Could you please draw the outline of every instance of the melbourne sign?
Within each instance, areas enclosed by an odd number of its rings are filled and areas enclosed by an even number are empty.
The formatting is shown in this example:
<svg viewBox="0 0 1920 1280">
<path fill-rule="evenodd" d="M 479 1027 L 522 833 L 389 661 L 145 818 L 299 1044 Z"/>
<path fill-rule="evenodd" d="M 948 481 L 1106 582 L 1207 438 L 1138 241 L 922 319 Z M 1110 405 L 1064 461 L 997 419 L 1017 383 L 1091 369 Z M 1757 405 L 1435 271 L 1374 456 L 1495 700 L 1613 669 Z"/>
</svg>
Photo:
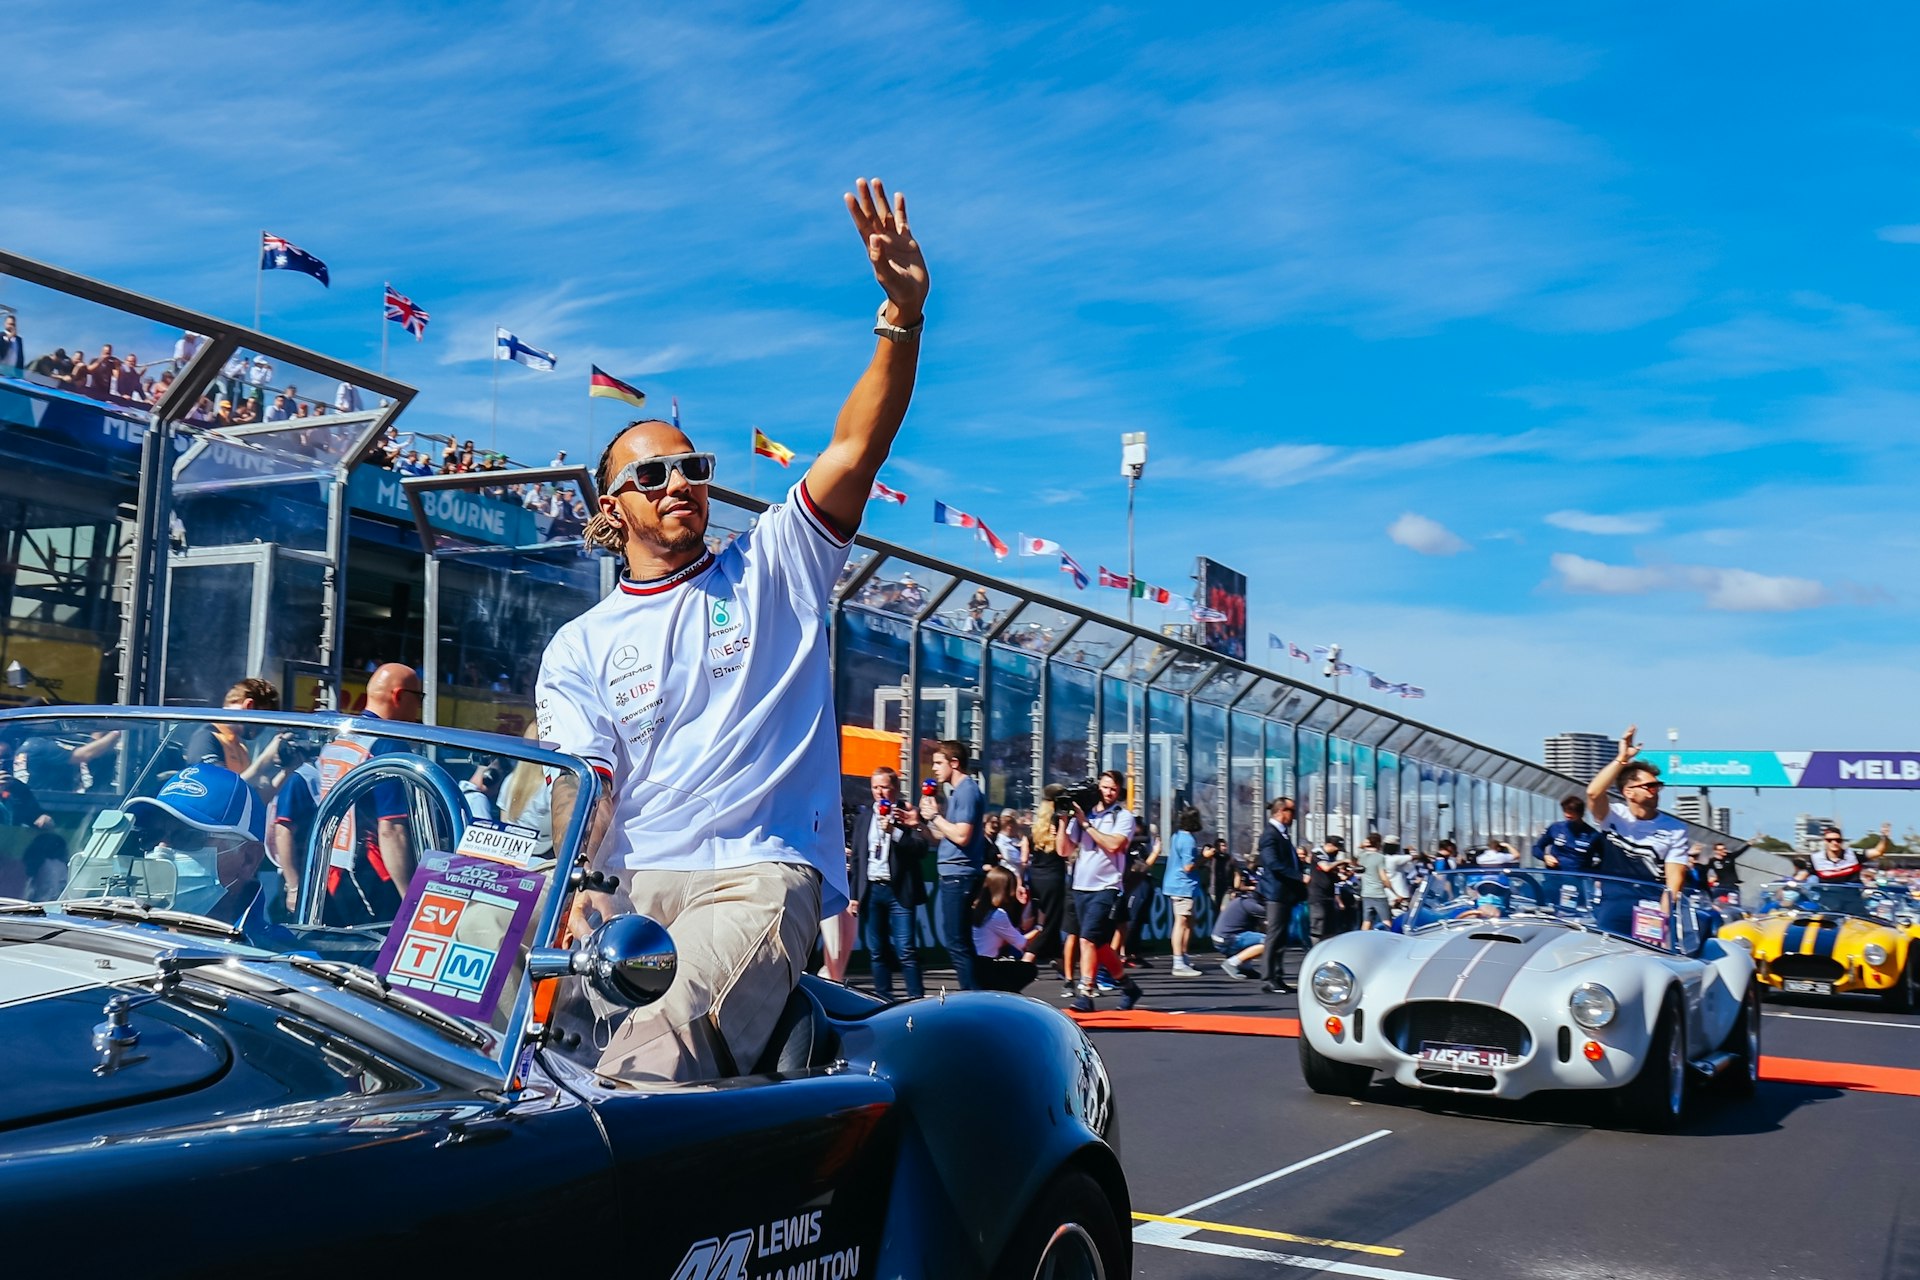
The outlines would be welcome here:
<svg viewBox="0 0 1920 1280">
<path fill-rule="evenodd" d="M 1678 785 L 1821 789 L 1920 789 L 1920 752 L 1824 751 L 1787 752 L 1781 751 L 1649 751 L 1643 756 L 1659 766 L 1666 781 Z"/>
</svg>

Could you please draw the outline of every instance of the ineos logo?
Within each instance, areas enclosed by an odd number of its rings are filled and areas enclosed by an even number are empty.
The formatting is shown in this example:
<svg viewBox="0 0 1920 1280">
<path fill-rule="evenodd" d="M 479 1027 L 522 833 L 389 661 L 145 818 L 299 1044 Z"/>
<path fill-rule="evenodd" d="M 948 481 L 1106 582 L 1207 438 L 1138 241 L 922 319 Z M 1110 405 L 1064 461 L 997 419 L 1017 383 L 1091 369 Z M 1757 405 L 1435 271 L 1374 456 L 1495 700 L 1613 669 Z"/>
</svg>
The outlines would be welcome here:
<svg viewBox="0 0 1920 1280">
<path fill-rule="evenodd" d="M 620 647 L 613 655 L 612 662 L 615 668 L 623 671 L 631 669 L 639 662 L 640 653 L 636 646 L 629 645 Z"/>
</svg>

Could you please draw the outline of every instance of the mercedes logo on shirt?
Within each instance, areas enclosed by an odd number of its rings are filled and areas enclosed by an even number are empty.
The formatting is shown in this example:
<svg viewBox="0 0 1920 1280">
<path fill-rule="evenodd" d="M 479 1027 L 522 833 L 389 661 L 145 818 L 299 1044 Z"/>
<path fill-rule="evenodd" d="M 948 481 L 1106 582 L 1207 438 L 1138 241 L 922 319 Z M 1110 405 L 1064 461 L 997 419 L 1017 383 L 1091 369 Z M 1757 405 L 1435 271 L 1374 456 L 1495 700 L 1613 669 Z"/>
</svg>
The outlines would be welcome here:
<svg viewBox="0 0 1920 1280">
<path fill-rule="evenodd" d="M 612 662 L 615 668 L 623 671 L 628 670 L 635 666 L 640 658 L 640 652 L 635 646 L 625 645 L 615 651 L 612 657 Z"/>
</svg>

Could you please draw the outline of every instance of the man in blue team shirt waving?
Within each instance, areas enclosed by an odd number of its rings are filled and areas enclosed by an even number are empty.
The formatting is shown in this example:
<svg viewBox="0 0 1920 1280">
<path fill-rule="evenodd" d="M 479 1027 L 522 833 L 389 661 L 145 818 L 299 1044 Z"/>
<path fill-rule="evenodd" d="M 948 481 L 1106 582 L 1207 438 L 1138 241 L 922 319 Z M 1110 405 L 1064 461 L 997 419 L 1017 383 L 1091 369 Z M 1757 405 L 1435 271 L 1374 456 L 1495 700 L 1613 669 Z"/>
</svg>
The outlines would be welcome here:
<svg viewBox="0 0 1920 1280">
<path fill-rule="evenodd" d="M 1691 837 L 1685 822 L 1658 809 L 1662 786 L 1657 765 L 1636 758 L 1640 749 L 1635 740 L 1637 726 L 1630 726 L 1620 743 L 1619 754 L 1589 783 L 1586 800 L 1590 813 L 1600 829 L 1600 872 L 1612 876 L 1663 885 L 1662 909 L 1670 911 L 1687 884 L 1691 868 Z M 1628 932 L 1634 897 L 1608 891 L 1604 893 L 1595 919 L 1603 928 L 1622 933 Z M 1618 780 L 1625 803 L 1614 803 L 1608 793 Z"/>
</svg>

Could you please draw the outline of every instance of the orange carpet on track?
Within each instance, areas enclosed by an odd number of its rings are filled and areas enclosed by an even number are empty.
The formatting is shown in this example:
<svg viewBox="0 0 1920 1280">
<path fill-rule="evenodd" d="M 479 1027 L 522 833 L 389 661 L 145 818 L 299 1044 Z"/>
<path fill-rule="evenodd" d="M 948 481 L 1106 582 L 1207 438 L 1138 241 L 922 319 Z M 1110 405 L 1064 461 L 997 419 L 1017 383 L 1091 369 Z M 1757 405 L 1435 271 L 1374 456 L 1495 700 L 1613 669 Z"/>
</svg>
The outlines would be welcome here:
<svg viewBox="0 0 1920 1280">
<path fill-rule="evenodd" d="M 1088 1014 L 1068 1013 L 1079 1025 L 1092 1029 L 1201 1033 L 1297 1038 L 1301 1026 L 1297 1019 L 1247 1015 L 1197 1014 L 1137 1009 L 1129 1011 L 1112 1010 Z M 1878 1066 L 1765 1056 L 1760 1060 L 1763 1081 L 1920 1097 L 1920 1069 Z"/>
</svg>

